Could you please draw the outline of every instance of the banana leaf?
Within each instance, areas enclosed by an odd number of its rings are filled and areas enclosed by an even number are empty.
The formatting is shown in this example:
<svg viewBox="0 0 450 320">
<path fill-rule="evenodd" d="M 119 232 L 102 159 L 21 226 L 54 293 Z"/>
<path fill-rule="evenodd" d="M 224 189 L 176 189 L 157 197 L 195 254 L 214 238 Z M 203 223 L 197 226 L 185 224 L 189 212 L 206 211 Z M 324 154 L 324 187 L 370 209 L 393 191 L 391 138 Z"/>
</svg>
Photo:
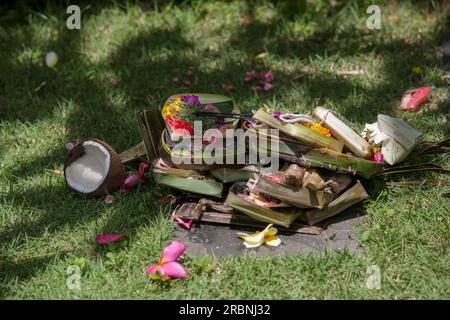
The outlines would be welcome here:
<svg viewBox="0 0 450 320">
<path fill-rule="evenodd" d="M 255 166 L 251 166 L 251 168 L 234 169 L 230 168 L 220 168 L 214 169 L 210 171 L 211 175 L 218 180 L 224 183 L 230 183 L 240 181 L 246 181 L 249 179 L 253 178 L 257 175 L 258 171 Z"/>
<path fill-rule="evenodd" d="M 368 195 L 362 184 L 358 180 L 355 185 L 350 188 L 333 201 L 321 209 L 305 211 L 299 215 L 298 219 L 310 225 L 313 225 L 338 214 L 350 207 L 358 203 L 368 197 Z"/>
<path fill-rule="evenodd" d="M 333 200 L 333 195 L 329 193 L 321 191 L 312 191 L 306 188 L 299 188 L 295 190 L 287 186 L 282 185 L 269 180 L 259 176 L 255 185 L 253 189 L 257 192 L 268 194 L 276 198 L 292 205 L 299 208 L 321 208 L 328 203 Z"/>
<path fill-rule="evenodd" d="M 382 171 L 382 164 L 360 158 L 347 154 L 339 153 L 329 149 L 322 149 L 316 148 L 302 144 L 296 141 L 284 139 L 278 139 L 275 137 L 266 137 L 266 139 L 277 139 L 278 143 L 278 153 L 271 155 L 273 157 L 278 154 L 281 159 L 286 161 L 308 167 L 323 168 L 331 171 L 335 171 L 343 173 L 358 174 L 366 178 L 369 178 Z M 255 152 L 262 151 L 266 153 L 271 150 L 270 149 L 271 142 L 267 144 L 267 148 L 264 148 L 264 144 L 257 146 L 250 138 L 249 148 L 251 152 Z M 257 135 L 261 135 L 259 131 Z"/>
<path fill-rule="evenodd" d="M 275 118 L 261 109 L 255 113 L 253 117 L 257 120 L 262 122 L 297 140 L 310 145 L 321 148 L 327 148 L 333 150 L 337 152 L 342 152 L 344 145 L 342 141 L 322 135 L 311 129 L 299 124 L 286 123 Z"/>
<path fill-rule="evenodd" d="M 277 208 L 277 210 L 257 206 L 242 199 L 235 193 L 237 189 L 239 182 L 231 187 L 225 202 L 225 204 L 231 207 L 240 212 L 241 212 L 258 221 L 280 225 L 288 228 L 291 224 L 299 215 L 301 211 L 297 208 Z"/>
<path fill-rule="evenodd" d="M 158 172 L 152 172 L 152 176 L 157 184 L 163 185 L 184 191 L 220 198 L 222 198 L 223 184 L 212 179 L 206 179 L 185 178 L 157 173 Z"/>
<path fill-rule="evenodd" d="M 247 150 L 242 150 L 238 152 L 237 146 L 233 143 L 233 146 L 227 144 L 226 138 L 223 142 L 222 155 L 220 156 L 215 154 L 211 156 L 203 150 L 199 151 L 194 150 L 194 141 L 191 141 L 192 150 L 173 150 L 174 142 L 170 141 L 170 137 L 166 133 L 166 128 L 161 135 L 160 157 L 166 162 L 174 164 L 179 168 L 196 170 L 201 171 L 227 167 L 232 168 L 241 168 L 245 166 L 245 164 L 238 164 L 237 158 L 246 155 Z M 233 157 L 233 164 L 227 164 L 227 157 Z"/>
</svg>

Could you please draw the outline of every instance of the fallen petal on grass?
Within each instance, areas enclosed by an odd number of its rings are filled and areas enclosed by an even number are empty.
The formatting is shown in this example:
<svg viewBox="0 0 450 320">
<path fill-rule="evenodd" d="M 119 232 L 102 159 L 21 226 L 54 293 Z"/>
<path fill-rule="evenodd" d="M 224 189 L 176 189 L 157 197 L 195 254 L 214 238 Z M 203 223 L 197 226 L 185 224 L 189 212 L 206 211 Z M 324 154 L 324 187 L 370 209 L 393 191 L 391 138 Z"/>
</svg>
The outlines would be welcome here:
<svg viewBox="0 0 450 320">
<path fill-rule="evenodd" d="M 162 252 L 159 262 L 153 265 L 147 269 L 146 273 L 150 276 L 157 274 L 155 280 L 161 280 L 165 277 L 169 279 L 178 278 L 187 278 L 188 275 L 184 268 L 180 263 L 175 261 L 183 254 L 186 249 L 186 245 L 180 241 L 176 240 L 172 240 L 169 244 L 166 245 Z"/>
<path fill-rule="evenodd" d="M 67 151 L 68 151 L 72 150 L 75 145 L 73 144 L 75 143 L 69 142 L 65 144 L 65 147 Z"/>
<path fill-rule="evenodd" d="M 181 227 L 187 230 L 189 230 L 192 228 L 193 224 L 193 220 L 189 219 L 185 219 L 180 217 L 175 214 L 175 210 L 172 214 L 172 216 L 173 220 L 177 222 Z"/>
<path fill-rule="evenodd" d="M 96 236 L 96 242 L 101 245 L 107 244 L 111 242 L 117 242 L 121 240 L 127 236 L 126 234 L 101 234 Z"/>
<path fill-rule="evenodd" d="M 114 201 L 114 197 L 111 195 L 107 195 L 104 200 L 105 203 L 108 204 L 112 204 Z"/>
</svg>

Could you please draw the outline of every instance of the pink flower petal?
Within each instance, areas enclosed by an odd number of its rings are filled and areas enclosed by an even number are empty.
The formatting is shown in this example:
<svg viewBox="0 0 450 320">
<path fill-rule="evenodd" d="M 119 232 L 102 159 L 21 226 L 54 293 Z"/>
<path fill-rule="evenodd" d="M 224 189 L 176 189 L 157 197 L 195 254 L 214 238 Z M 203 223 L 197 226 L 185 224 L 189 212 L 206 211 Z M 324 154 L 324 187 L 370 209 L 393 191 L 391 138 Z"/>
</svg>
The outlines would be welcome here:
<svg viewBox="0 0 450 320">
<path fill-rule="evenodd" d="M 120 85 L 121 81 L 118 79 L 113 79 L 112 78 L 111 83 L 113 86 L 117 86 Z"/>
<path fill-rule="evenodd" d="M 161 260 L 165 263 L 176 261 L 184 252 L 186 249 L 186 245 L 183 243 L 177 240 L 172 240 L 169 244 L 164 247 L 161 257 Z"/>
<path fill-rule="evenodd" d="M 176 278 L 186 278 L 189 276 L 188 275 L 183 267 L 180 263 L 173 261 L 174 262 L 169 262 L 164 264 L 160 266 L 160 271 L 161 275 L 166 275 L 169 279 Z"/>
<path fill-rule="evenodd" d="M 172 82 L 177 83 L 179 82 L 179 77 L 175 76 L 172 78 Z"/>
<path fill-rule="evenodd" d="M 265 91 L 269 91 L 273 89 L 273 85 L 268 82 L 265 82 L 263 85 L 264 92 Z"/>
<path fill-rule="evenodd" d="M 183 82 L 183 86 L 186 87 L 190 87 L 191 83 L 189 80 L 184 80 Z"/>
<path fill-rule="evenodd" d="M 193 68 L 192 66 L 188 67 L 187 71 L 186 72 L 186 73 L 188 76 L 192 76 L 193 74 Z"/>
<path fill-rule="evenodd" d="M 159 264 L 154 264 L 149 268 L 147 269 L 146 273 L 149 275 L 156 273 L 158 270 L 159 272 L 160 266 Z"/>
<path fill-rule="evenodd" d="M 96 242 L 99 244 L 106 244 L 110 242 L 115 242 L 119 241 L 127 236 L 126 234 L 101 234 L 96 236 Z"/>
<path fill-rule="evenodd" d="M 108 204 L 112 204 L 114 200 L 114 197 L 111 195 L 107 195 L 104 200 L 104 202 Z"/>
<path fill-rule="evenodd" d="M 374 161 L 378 163 L 384 162 L 383 161 L 383 157 L 382 153 L 378 151 L 378 153 L 377 151 L 374 155 Z"/>
<path fill-rule="evenodd" d="M 248 73 L 247 71 L 244 77 L 244 81 L 248 82 L 254 79 L 257 75 L 258 74 L 254 71 L 249 71 Z"/>
<path fill-rule="evenodd" d="M 148 171 L 150 167 L 150 165 L 146 163 L 142 162 L 139 167 L 139 171 L 138 172 L 141 177 L 145 174 L 144 173 Z"/>
<path fill-rule="evenodd" d="M 269 82 L 273 80 L 274 78 L 272 71 L 268 70 L 270 71 L 262 72 L 261 72 L 260 76 L 263 81 L 265 82 Z"/>
<path fill-rule="evenodd" d="M 176 215 L 175 216 L 175 212 L 172 213 L 172 218 L 182 227 L 187 230 L 189 230 L 191 229 L 193 224 L 193 220 L 189 219 L 184 219 Z"/>
<path fill-rule="evenodd" d="M 141 177 L 139 175 L 135 174 L 132 175 L 126 178 L 122 185 L 122 188 L 125 190 L 123 191 L 128 191 L 135 187 L 141 181 Z"/>
<path fill-rule="evenodd" d="M 65 144 L 65 146 L 66 150 L 70 151 L 72 148 L 73 150 L 74 144 L 75 143 L 69 142 Z"/>
</svg>

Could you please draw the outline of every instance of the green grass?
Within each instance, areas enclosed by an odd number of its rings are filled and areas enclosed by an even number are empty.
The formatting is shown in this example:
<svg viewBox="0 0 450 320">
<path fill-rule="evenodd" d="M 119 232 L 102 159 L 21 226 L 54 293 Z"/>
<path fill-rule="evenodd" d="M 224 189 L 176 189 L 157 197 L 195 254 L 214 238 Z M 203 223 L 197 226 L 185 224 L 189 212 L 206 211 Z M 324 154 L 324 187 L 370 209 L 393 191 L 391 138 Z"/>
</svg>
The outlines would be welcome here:
<svg viewBox="0 0 450 320">
<path fill-rule="evenodd" d="M 445 10 L 436 2 L 418 5 L 402 1 L 392 4 L 381 2 L 382 30 L 367 30 L 365 24 L 367 6 L 356 1 L 334 6 L 315 0 L 308 3 L 306 15 L 290 20 L 283 17 L 269 1 L 252 8 L 237 2 L 226 3 L 194 1 L 194 5 L 108 4 L 101 6 L 83 6 L 81 31 L 65 29 L 65 7 L 55 6 L 32 10 L 1 12 L 0 29 L 0 298 L 142 298 L 146 299 L 211 298 L 268 298 L 272 299 L 325 298 L 450 298 L 450 207 L 448 183 L 439 187 L 397 188 L 386 186 L 383 179 L 365 182 L 372 197 L 365 203 L 368 219 L 361 229 L 364 254 L 360 256 L 330 252 L 320 257 L 301 255 L 290 257 L 256 258 L 251 256 L 210 260 L 211 271 L 201 272 L 195 265 L 195 259 L 187 257 L 184 261 L 191 276 L 188 280 L 176 280 L 170 288 L 163 289 L 146 281 L 145 269 L 157 259 L 162 246 L 171 239 L 174 226 L 168 217 L 168 208 L 159 208 L 152 199 L 160 191 L 155 187 L 142 187 L 125 195 L 117 195 L 113 205 L 106 205 L 102 199 L 88 199 L 68 192 L 63 177 L 50 173 L 54 169 L 61 169 L 66 154 L 64 143 L 93 137 L 106 140 L 119 152 L 140 140 L 134 113 L 140 110 L 155 108 L 169 95 L 187 90 L 171 81 L 174 74 L 186 80 L 185 70 L 192 65 L 196 73 L 189 91 L 223 93 L 222 83 L 234 84 L 233 99 L 246 111 L 265 105 L 284 110 L 311 111 L 316 105 L 325 105 L 338 111 L 360 128 L 367 122 L 374 122 L 378 113 L 391 113 L 405 89 L 432 84 L 437 88 L 432 110 L 404 116 L 429 139 L 443 138 L 445 134 L 445 110 L 442 101 L 447 89 L 441 78 L 442 68 L 439 47 L 439 36 L 444 26 Z M 110 262 L 94 243 L 95 234 L 122 231 L 131 236 L 123 258 Z M 246 70 L 273 70 L 275 77 L 273 92 L 255 94 L 243 80 Z M 67 290 L 67 267 L 74 264 L 82 266 L 81 290 Z M 368 290 L 365 285 L 369 265 L 379 265 L 383 282 L 380 290 Z M 45 67 L 44 58 L 48 50 L 57 52 L 60 59 L 56 71 Z M 425 158 L 450 168 L 448 154 Z M 339 71 L 362 69 L 365 74 L 348 76 Z M 267 52 L 266 59 L 258 62 L 253 58 L 260 52 Z M 423 67 L 423 75 L 412 74 L 411 67 Z M 49 19 L 43 20 L 36 12 L 46 13 Z M 111 85 L 112 78 L 121 80 L 118 86 Z"/>
</svg>

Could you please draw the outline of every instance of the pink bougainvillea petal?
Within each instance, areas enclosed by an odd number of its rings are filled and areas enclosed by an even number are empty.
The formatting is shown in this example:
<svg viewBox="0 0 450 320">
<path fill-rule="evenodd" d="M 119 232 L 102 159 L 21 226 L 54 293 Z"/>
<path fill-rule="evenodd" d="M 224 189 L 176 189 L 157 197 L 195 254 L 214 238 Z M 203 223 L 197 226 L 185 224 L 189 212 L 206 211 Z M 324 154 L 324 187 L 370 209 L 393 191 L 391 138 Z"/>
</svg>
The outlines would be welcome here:
<svg viewBox="0 0 450 320">
<path fill-rule="evenodd" d="M 144 181 L 144 174 L 149 170 L 150 166 L 146 163 L 142 162 L 139 167 L 139 170 L 132 175 L 126 178 L 122 184 L 122 188 L 121 190 L 122 192 L 126 192 L 130 190 L 140 183 L 142 181 Z"/>
<path fill-rule="evenodd" d="M 270 71 L 261 72 L 260 76 L 263 81 L 265 82 L 269 82 L 273 80 L 274 78 L 272 71 L 268 70 Z"/>
<path fill-rule="evenodd" d="M 139 175 L 135 174 L 132 175 L 126 178 L 122 185 L 122 187 L 124 191 L 128 191 L 134 187 L 141 181 L 141 177 Z"/>
<path fill-rule="evenodd" d="M 67 151 L 70 151 L 72 148 L 73 150 L 74 144 L 75 143 L 69 142 L 65 144 L 65 147 Z"/>
<path fill-rule="evenodd" d="M 172 262 L 165 263 L 160 266 L 160 271 L 161 275 L 166 275 L 169 279 L 176 278 L 187 278 L 188 274 L 180 263 L 174 261 Z"/>
<path fill-rule="evenodd" d="M 111 195 L 107 195 L 104 200 L 104 202 L 108 204 L 112 204 L 114 201 L 114 197 Z"/>
<path fill-rule="evenodd" d="M 158 270 L 159 272 L 160 266 L 159 264 L 154 264 L 149 268 L 147 269 L 146 273 L 149 275 L 156 273 Z"/>
<path fill-rule="evenodd" d="M 116 242 L 121 240 L 127 236 L 126 234 L 101 234 L 96 236 L 96 242 L 99 244 L 106 244 L 112 242 Z"/>
<path fill-rule="evenodd" d="M 265 82 L 263 86 L 264 91 L 269 91 L 273 89 L 273 85 L 271 83 L 267 82 Z"/>
<path fill-rule="evenodd" d="M 246 73 L 244 77 L 244 81 L 249 82 L 254 79 L 257 75 L 258 74 L 254 71 L 250 71 L 246 72 Z"/>
<path fill-rule="evenodd" d="M 175 212 L 172 213 L 172 218 L 182 227 L 187 230 L 189 230 L 192 228 L 193 224 L 193 220 L 189 219 L 184 219 L 176 215 L 175 216 Z"/>
<path fill-rule="evenodd" d="M 186 249 L 186 245 L 183 243 L 177 240 L 173 240 L 167 245 L 166 245 L 162 252 L 161 259 L 164 263 L 173 262 L 177 260 L 184 252 Z"/>
</svg>

